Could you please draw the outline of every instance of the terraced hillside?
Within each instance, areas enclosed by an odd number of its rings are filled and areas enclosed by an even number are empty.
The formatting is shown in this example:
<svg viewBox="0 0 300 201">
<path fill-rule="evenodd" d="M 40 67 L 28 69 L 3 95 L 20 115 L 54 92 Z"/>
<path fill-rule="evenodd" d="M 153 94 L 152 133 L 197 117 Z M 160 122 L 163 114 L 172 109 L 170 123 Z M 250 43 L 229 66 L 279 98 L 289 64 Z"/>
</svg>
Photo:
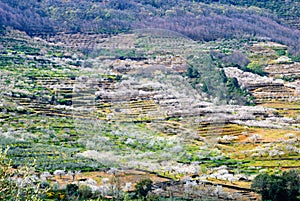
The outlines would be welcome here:
<svg viewBox="0 0 300 201">
<path fill-rule="evenodd" d="M 239 42 L 239 47 L 235 46 L 236 40 L 199 43 L 174 32 L 158 29 L 148 29 L 112 36 L 104 35 L 64 34 L 52 36 L 43 39 L 38 37 L 31 38 L 24 33 L 12 30 L 1 37 L 1 74 L 0 79 L 1 99 L 0 130 L 2 147 L 10 145 L 9 156 L 18 166 L 36 160 L 39 172 L 49 171 L 51 175 L 57 170 L 72 171 L 79 170 L 87 172 L 76 179 L 91 178 L 112 168 L 127 170 L 138 169 L 144 171 L 149 171 L 167 179 L 163 181 L 157 179 L 156 188 L 166 197 L 170 191 L 179 196 L 188 195 L 195 198 L 201 194 L 210 197 L 242 199 L 248 200 L 257 198 L 250 190 L 251 181 L 257 173 L 264 171 L 279 172 L 284 169 L 299 168 L 299 126 L 297 68 L 299 64 L 291 59 L 286 51 L 287 46 L 258 40 Z M 215 60 L 211 53 L 216 50 L 226 53 L 224 58 L 236 51 L 240 51 L 249 59 L 248 72 L 228 65 L 224 59 Z M 101 178 L 91 185 L 97 188 L 103 187 L 105 181 Z M 255 74 L 257 66 L 265 72 L 270 72 L 265 76 Z M 173 182 L 180 181 L 167 189 L 160 182 Z M 252 99 L 256 106 L 246 106 L 246 100 Z M 289 68 L 288 75 L 280 73 L 283 68 Z M 210 185 L 210 191 L 199 184 Z M 216 185 L 224 185 L 222 190 Z M 106 195 L 112 194 L 107 190 Z"/>
</svg>

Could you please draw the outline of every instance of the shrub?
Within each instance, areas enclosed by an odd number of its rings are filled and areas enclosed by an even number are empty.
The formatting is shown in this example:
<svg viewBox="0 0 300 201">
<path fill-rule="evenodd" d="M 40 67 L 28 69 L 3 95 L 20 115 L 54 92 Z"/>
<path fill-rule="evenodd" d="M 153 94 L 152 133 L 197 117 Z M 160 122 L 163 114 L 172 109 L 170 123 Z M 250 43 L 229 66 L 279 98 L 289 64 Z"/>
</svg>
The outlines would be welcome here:
<svg viewBox="0 0 300 201">
<path fill-rule="evenodd" d="M 292 60 L 294 62 L 300 62 L 300 53 L 298 52 L 294 53 L 296 52 L 290 53 L 289 51 L 288 55 Z"/>
<path fill-rule="evenodd" d="M 254 190 L 262 195 L 262 199 L 265 200 L 280 201 L 284 200 L 289 201 L 295 201 L 300 200 L 300 180 L 299 171 L 291 170 L 289 171 L 283 172 L 283 174 L 279 175 L 268 175 L 267 173 L 263 173 L 257 176 L 254 180 L 251 186 Z"/>
<path fill-rule="evenodd" d="M 196 68 L 192 66 L 189 66 L 187 70 L 187 76 L 190 78 L 199 78 L 200 76 L 200 74 Z"/>
<path fill-rule="evenodd" d="M 79 187 L 75 184 L 67 184 L 66 188 L 66 192 L 68 196 L 68 198 L 73 198 L 77 196 L 78 196 L 79 191 Z"/>
<path fill-rule="evenodd" d="M 79 193 L 81 198 L 91 198 L 93 194 L 92 191 L 91 187 L 90 187 L 86 185 L 81 185 L 79 188 Z"/>
<path fill-rule="evenodd" d="M 264 66 L 258 62 L 256 61 L 251 61 L 253 62 L 249 63 L 247 67 L 243 68 L 242 69 L 247 72 L 251 72 L 262 76 L 266 75 L 266 72 L 264 72 Z"/>
<path fill-rule="evenodd" d="M 278 56 L 283 56 L 287 54 L 285 53 L 287 53 L 285 49 L 277 49 L 276 51 Z"/>
<path fill-rule="evenodd" d="M 151 190 L 153 182 L 149 179 L 144 179 L 142 180 L 135 185 L 135 191 L 138 196 L 143 199 L 147 199 L 146 198 L 148 194 Z"/>
</svg>

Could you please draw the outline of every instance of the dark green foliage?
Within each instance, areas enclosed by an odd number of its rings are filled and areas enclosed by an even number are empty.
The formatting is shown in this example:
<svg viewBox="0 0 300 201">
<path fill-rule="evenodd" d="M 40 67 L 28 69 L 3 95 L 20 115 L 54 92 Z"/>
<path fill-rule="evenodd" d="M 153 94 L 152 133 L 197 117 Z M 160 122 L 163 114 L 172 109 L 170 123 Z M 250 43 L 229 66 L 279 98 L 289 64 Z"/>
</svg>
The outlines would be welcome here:
<svg viewBox="0 0 300 201">
<path fill-rule="evenodd" d="M 288 53 L 288 55 L 292 60 L 292 61 L 296 62 L 300 62 L 300 52 L 299 52 L 292 54 L 293 53 Z"/>
<path fill-rule="evenodd" d="M 283 56 L 287 54 L 287 51 L 284 49 L 277 49 L 279 50 L 274 50 L 277 52 L 278 56 Z"/>
<path fill-rule="evenodd" d="M 237 78 L 233 77 L 235 78 L 229 78 L 227 82 L 228 87 L 229 85 L 229 90 L 232 91 L 235 89 L 240 88 Z"/>
<path fill-rule="evenodd" d="M 258 175 L 254 180 L 251 186 L 254 190 L 262 195 L 262 199 L 266 199 L 269 198 L 269 182 L 270 177 L 267 173 L 263 173 L 263 174 Z"/>
<path fill-rule="evenodd" d="M 187 76 L 190 78 L 199 78 L 200 76 L 200 74 L 196 68 L 192 66 L 189 66 L 187 70 Z"/>
<path fill-rule="evenodd" d="M 195 78 L 190 78 L 191 84 L 196 90 L 201 90 L 201 92 L 205 92 L 212 97 L 217 97 L 218 100 L 226 100 L 226 98 L 222 95 L 226 94 L 226 87 L 224 84 L 223 79 L 224 79 L 221 74 L 221 70 L 217 66 L 212 59 L 209 54 L 201 54 L 203 55 L 199 55 L 196 57 L 189 57 L 188 61 L 190 66 L 189 69 L 190 69 L 188 73 L 186 74 L 191 76 L 189 77 L 193 77 Z"/>
<path fill-rule="evenodd" d="M 208 92 L 208 88 L 205 82 L 204 84 L 203 82 L 202 87 L 203 88 L 201 88 L 203 92 L 207 93 Z"/>
<path fill-rule="evenodd" d="M 202 91 L 206 93 L 208 92 L 208 89 L 205 83 L 201 79 L 201 75 L 198 70 L 197 67 L 190 65 L 187 70 L 187 74 L 186 72 L 187 77 L 191 79 L 191 84 L 193 88 L 196 88 L 196 85 L 200 84 L 201 82 L 202 84 Z"/>
<path fill-rule="evenodd" d="M 249 93 L 245 90 L 241 88 L 238 82 L 237 78 L 226 78 L 228 79 L 226 83 L 227 89 L 228 87 L 227 94 L 227 99 L 234 100 L 235 102 L 235 104 L 248 105 L 252 105 L 254 104 L 253 99 L 254 101 L 254 97 Z"/>
<path fill-rule="evenodd" d="M 146 199 L 147 196 L 150 191 L 151 191 L 153 182 L 149 179 L 144 179 L 142 180 L 135 185 L 135 191 L 138 196 L 143 199 Z"/>
<path fill-rule="evenodd" d="M 283 80 L 289 82 L 293 82 L 299 79 L 299 76 L 297 75 L 293 75 L 291 76 L 284 76 L 280 78 Z"/>
<path fill-rule="evenodd" d="M 254 190 L 262 195 L 262 199 L 265 200 L 280 201 L 284 200 L 289 201 L 299 201 L 300 199 L 300 179 L 299 172 L 294 170 L 290 170 L 290 171 L 283 172 L 283 174 L 279 175 L 269 175 L 266 173 L 261 174 L 256 177 L 253 182 L 251 186 Z"/>
<path fill-rule="evenodd" d="M 90 187 L 86 185 L 81 185 L 79 188 L 79 192 L 80 198 L 85 199 L 91 198 L 93 195 L 91 187 Z"/>
<path fill-rule="evenodd" d="M 50 183 L 46 182 L 48 181 L 43 181 L 42 183 L 41 181 L 40 188 L 43 189 L 49 189 L 50 187 Z"/>
<path fill-rule="evenodd" d="M 66 193 L 69 199 L 70 198 L 74 198 L 78 196 L 79 194 L 79 187 L 75 184 L 67 184 L 66 189 Z"/>
<path fill-rule="evenodd" d="M 215 52 L 211 52 L 211 54 L 209 55 L 204 54 L 196 58 L 194 57 L 189 57 L 189 66 L 187 70 L 187 76 L 193 88 L 201 91 L 206 93 L 212 97 L 218 99 L 218 103 L 226 104 L 230 102 L 234 101 L 234 104 L 245 105 L 253 105 L 253 98 L 245 89 L 241 89 L 237 79 L 235 78 L 227 78 L 225 74 L 223 69 L 218 66 L 223 66 L 222 58 L 226 57 L 225 54 Z M 236 63 L 244 59 L 244 61 L 241 61 L 238 66 L 241 65 L 242 69 L 246 69 L 245 65 L 248 63 L 247 57 L 240 53 L 236 52 L 234 57 L 240 58 L 238 59 L 233 59 Z"/>
</svg>

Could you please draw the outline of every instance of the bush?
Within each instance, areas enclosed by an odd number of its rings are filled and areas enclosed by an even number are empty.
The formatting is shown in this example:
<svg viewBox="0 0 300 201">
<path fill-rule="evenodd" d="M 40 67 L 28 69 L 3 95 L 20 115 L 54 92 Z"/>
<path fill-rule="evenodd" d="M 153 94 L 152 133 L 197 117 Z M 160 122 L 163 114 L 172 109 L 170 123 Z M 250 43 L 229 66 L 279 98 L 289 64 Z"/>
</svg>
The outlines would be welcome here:
<svg viewBox="0 0 300 201">
<path fill-rule="evenodd" d="M 149 179 L 144 179 L 142 180 L 135 185 L 135 191 L 138 196 L 143 199 L 147 199 L 146 198 L 148 194 L 151 190 L 153 182 Z"/>
<path fill-rule="evenodd" d="M 300 199 L 300 180 L 299 171 L 292 170 L 284 172 L 282 175 L 269 175 L 266 173 L 261 174 L 256 177 L 253 182 L 251 186 L 254 190 L 262 195 L 262 199 L 264 200 L 281 201 L 283 200 L 288 201 L 299 201 Z"/>
<path fill-rule="evenodd" d="M 285 49 L 276 49 L 278 50 L 274 50 L 276 51 L 278 56 L 283 56 L 287 54 L 285 53 L 287 53 Z"/>
<path fill-rule="evenodd" d="M 78 196 L 79 192 L 79 187 L 75 184 L 67 184 L 66 188 L 66 192 L 68 196 L 69 199 L 70 197 L 70 199 L 75 197 Z"/>
<path fill-rule="evenodd" d="M 192 66 L 189 66 L 187 70 L 187 76 L 190 78 L 199 78 L 200 76 L 200 74 L 196 68 Z"/>
<path fill-rule="evenodd" d="M 289 53 L 288 55 L 292 60 L 294 62 L 300 62 L 300 53 L 295 53 L 293 54 Z"/>
<path fill-rule="evenodd" d="M 247 72 L 251 72 L 262 76 L 268 75 L 267 74 L 264 70 L 264 66 L 258 62 L 256 61 L 251 61 L 253 62 L 249 63 L 247 67 L 241 69 Z"/>
<path fill-rule="evenodd" d="M 79 188 L 79 193 L 81 198 L 91 198 L 93 195 L 91 187 L 90 187 L 86 185 L 81 185 Z"/>
</svg>

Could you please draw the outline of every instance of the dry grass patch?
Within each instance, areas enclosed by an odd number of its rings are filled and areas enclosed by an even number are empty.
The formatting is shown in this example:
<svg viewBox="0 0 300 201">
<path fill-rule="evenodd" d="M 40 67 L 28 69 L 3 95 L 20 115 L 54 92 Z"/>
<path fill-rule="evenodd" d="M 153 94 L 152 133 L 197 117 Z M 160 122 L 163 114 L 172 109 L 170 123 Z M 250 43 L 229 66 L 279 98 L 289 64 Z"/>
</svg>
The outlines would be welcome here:
<svg viewBox="0 0 300 201">
<path fill-rule="evenodd" d="M 119 183 L 120 186 L 125 186 L 126 183 L 131 183 L 134 188 L 135 184 L 144 179 L 150 179 L 155 183 L 157 183 L 169 181 L 169 179 L 157 176 L 156 174 L 153 174 L 141 171 L 135 170 L 122 170 L 120 171 L 119 171 L 115 174 L 110 174 L 106 172 L 101 171 L 91 172 L 84 172 L 81 174 L 76 176 L 74 182 L 71 177 L 71 176 L 66 175 L 61 177 L 59 176 L 54 176 L 49 180 L 54 181 L 59 183 L 61 187 L 63 187 L 70 183 L 75 182 L 84 181 L 88 179 L 92 179 L 97 182 L 98 187 L 102 184 L 102 181 L 105 177 L 105 180 L 108 179 L 108 183 L 120 182 Z M 135 189 L 130 189 L 133 190 Z"/>
</svg>

